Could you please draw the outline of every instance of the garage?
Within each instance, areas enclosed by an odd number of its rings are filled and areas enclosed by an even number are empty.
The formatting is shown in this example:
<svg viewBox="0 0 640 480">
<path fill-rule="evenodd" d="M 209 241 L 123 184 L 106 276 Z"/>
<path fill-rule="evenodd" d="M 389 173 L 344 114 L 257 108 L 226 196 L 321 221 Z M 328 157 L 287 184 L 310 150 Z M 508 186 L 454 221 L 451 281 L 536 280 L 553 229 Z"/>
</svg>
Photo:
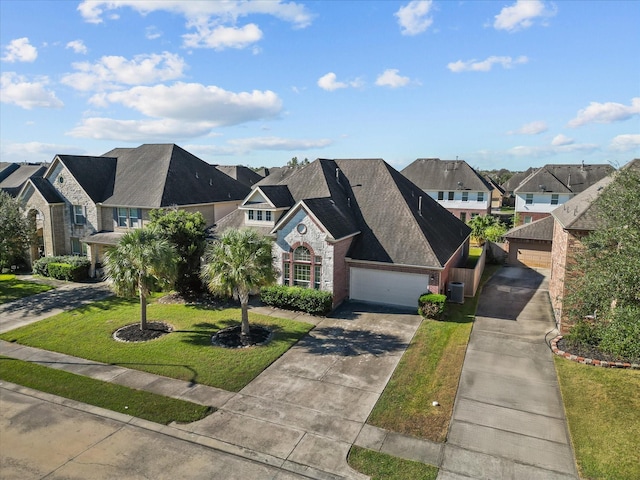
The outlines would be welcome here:
<svg viewBox="0 0 640 480">
<path fill-rule="evenodd" d="M 516 264 L 526 266 L 532 268 L 551 268 L 551 256 L 550 245 L 533 245 L 530 244 L 526 245 L 510 245 L 511 249 L 515 247 L 517 251 L 515 261 L 516 259 Z"/>
<path fill-rule="evenodd" d="M 419 296 L 427 291 L 429 280 L 429 275 L 377 270 L 351 267 L 350 272 L 350 299 L 374 303 L 404 306 L 409 307 L 417 307 Z"/>
<path fill-rule="evenodd" d="M 515 266 L 522 266 L 532 268 L 551 268 L 551 256 L 554 222 L 553 216 L 549 216 L 537 221 L 514 228 L 505 234 L 505 238 L 508 243 L 508 264 Z"/>
</svg>

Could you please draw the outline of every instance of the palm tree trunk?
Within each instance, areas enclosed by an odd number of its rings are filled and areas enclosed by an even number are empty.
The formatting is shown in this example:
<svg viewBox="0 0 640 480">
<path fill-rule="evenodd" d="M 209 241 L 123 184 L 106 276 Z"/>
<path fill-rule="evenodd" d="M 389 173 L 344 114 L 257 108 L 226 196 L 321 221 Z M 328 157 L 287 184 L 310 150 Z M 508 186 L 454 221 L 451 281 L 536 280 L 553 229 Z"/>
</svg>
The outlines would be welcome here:
<svg viewBox="0 0 640 480">
<path fill-rule="evenodd" d="M 249 296 L 248 292 L 241 291 L 237 293 L 240 301 L 241 307 L 241 335 L 243 338 L 243 343 L 250 339 L 250 327 L 248 317 L 248 306 Z"/>
<path fill-rule="evenodd" d="M 146 298 L 143 287 L 139 284 L 139 292 L 141 312 L 140 319 L 140 330 L 147 330 L 147 309 Z"/>
</svg>

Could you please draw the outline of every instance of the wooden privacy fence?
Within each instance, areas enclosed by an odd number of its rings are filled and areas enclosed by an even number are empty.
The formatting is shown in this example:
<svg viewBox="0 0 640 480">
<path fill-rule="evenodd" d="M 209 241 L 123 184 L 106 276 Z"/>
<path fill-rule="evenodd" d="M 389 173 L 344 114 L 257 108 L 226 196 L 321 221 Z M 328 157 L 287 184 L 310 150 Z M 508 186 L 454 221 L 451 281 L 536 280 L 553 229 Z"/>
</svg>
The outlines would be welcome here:
<svg viewBox="0 0 640 480">
<path fill-rule="evenodd" d="M 481 278 L 486 262 L 487 242 L 483 246 L 482 252 L 474 268 L 452 268 L 450 282 L 460 282 L 464 283 L 464 297 L 473 297 L 476 293 L 480 283 Z"/>
</svg>

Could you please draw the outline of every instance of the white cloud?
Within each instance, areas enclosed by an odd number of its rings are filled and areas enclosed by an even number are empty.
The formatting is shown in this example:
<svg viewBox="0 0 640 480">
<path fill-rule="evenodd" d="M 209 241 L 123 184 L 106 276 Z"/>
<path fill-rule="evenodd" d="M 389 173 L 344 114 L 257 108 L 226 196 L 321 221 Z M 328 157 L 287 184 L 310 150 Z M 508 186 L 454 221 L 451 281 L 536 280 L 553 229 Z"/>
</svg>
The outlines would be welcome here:
<svg viewBox="0 0 640 480">
<path fill-rule="evenodd" d="M 564 135 L 565 134 L 560 134 L 556 136 L 552 140 L 551 144 L 554 146 L 563 146 L 570 145 L 575 143 L 573 139 Z"/>
<path fill-rule="evenodd" d="M 547 124 L 543 121 L 534 121 L 527 124 L 523 125 L 519 130 L 507 132 L 509 134 L 536 135 L 545 132 L 548 128 Z"/>
<path fill-rule="evenodd" d="M 200 27 L 196 33 L 183 35 L 184 45 L 190 48 L 212 48 L 218 50 L 222 50 L 226 48 L 231 48 L 242 49 L 261 40 L 263 35 L 259 27 L 252 23 L 239 28 L 233 27 L 216 26 L 213 30 L 208 26 Z"/>
<path fill-rule="evenodd" d="M 399 9 L 394 15 L 398 18 L 398 22 L 401 28 L 401 33 L 404 35 L 417 35 L 427 30 L 433 24 L 433 18 L 429 16 L 432 6 L 432 0 L 414 0 Z"/>
<path fill-rule="evenodd" d="M 14 104 L 28 110 L 36 107 L 47 108 L 62 108 L 63 102 L 57 98 L 54 92 L 46 88 L 48 81 L 48 77 L 39 77 L 33 81 L 29 81 L 23 76 L 18 75 L 14 72 L 4 72 L 0 78 L 0 102 L 10 104 Z"/>
<path fill-rule="evenodd" d="M 84 119 L 81 123 L 66 134 L 78 138 L 88 138 L 102 140 L 113 140 L 123 142 L 148 142 L 154 140 L 174 140 L 178 138 L 191 138 L 204 135 L 217 125 L 213 122 L 187 122 L 173 119 L 151 120 L 122 120 L 95 117 Z"/>
<path fill-rule="evenodd" d="M 145 84 L 181 78 L 186 65 L 183 59 L 178 55 L 167 52 L 160 54 L 137 55 L 131 61 L 121 56 L 104 56 L 95 63 L 85 62 L 72 63 L 77 72 L 62 76 L 61 82 L 81 91 L 97 91 L 116 88 L 123 85 L 134 85 Z"/>
<path fill-rule="evenodd" d="M 11 63 L 18 62 L 34 62 L 38 56 L 37 49 L 29 43 L 29 39 L 26 37 L 12 40 L 9 45 L 5 49 L 5 54 L 0 60 Z"/>
<path fill-rule="evenodd" d="M 555 15 L 556 12 L 554 7 L 547 8 L 542 0 L 517 0 L 515 4 L 503 8 L 498 15 L 495 16 L 495 20 L 493 25 L 495 29 L 504 30 L 511 32 L 526 28 L 532 26 L 536 18 L 545 18 Z"/>
<path fill-rule="evenodd" d="M 576 117 L 569 122 L 568 126 L 573 127 L 577 127 L 592 123 L 597 123 L 606 124 L 626 120 L 635 115 L 640 114 L 640 97 L 633 98 L 630 107 L 619 103 L 609 102 L 605 103 L 591 102 L 588 107 L 579 111 Z"/>
<path fill-rule="evenodd" d="M 185 83 L 179 82 L 171 86 L 159 85 L 147 87 L 139 86 L 128 90 L 109 93 L 102 97 L 103 102 L 118 103 L 150 117 L 161 118 L 191 122 L 209 122 L 213 127 L 235 125 L 256 120 L 276 117 L 282 110 L 282 100 L 272 91 L 258 91 L 234 93 L 215 86 L 207 86 L 196 83 Z"/>
<path fill-rule="evenodd" d="M 347 88 L 349 85 L 343 82 L 338 82 L 336 74 L 331 71 L 323 76 L 317 81 L 317 85 L 321 88 L 328 91 L 333 91 L 338 89 Z"/>
<path fill-rule="evenodd" d="M 508 69 L 517 64 L 524 64 L 528 62 L 528 58 L 525 56 L 521 56 L 515 59 L 509 56 L 493 56 L 481 61 L 474 60 L 464 61 L 460 60 L 448 64 L 447 67 L 451 72 L 458 73 L 468 71 L 480 71 L 484 72 L 492 70 L 493 65 L 497 64 L 502 66 L 503 68 Z"/>
<path fill-rule="evenodd" d="M 12 162 L 48 162 L 52 160 L 55 155 L 64 152 L 68 154 L 81 155 L 87 153 L 83 150 L 74 145 L 54 144 L 35 142 L 28 142 L 26 143 L 3 143 L 1 149 L 1 153 L 3 161 Z"/>
<path fill-rule="evenodd" d="M 150 40 L 154 40 L 161 37 L 164 33 L 157 28 L 158 27 L 152 26 L 147 26 L 145 30 L 145 37 Z"/>
<path fill-rule="evenodd" d="M 86 54 L 88 51 L 87 47 L 84 44 L 82 40 L 75 40 L 67 43 L 66 48 L 69 49 L 73 49 L 74 53 Z"/>
<path fill-rule="evenodd" d="M 381 86 L 387 86 L 393 88 L 401 87 L 407 85 L 410 81 L 409 77 L 403 77 L 398 74 L 399 70 L 395 69 L 386 69 L 383 73 L 379 75 L 375 83 L 376 85 Z"/>
<path fill-rule="evenodd" d="M 254 150 L 281 150 L 285 151 L 298 150 L 306 150 L 322 148 L 330 145 L 334 142 L 329 139 L 317 139 L 313 140 L 307 139 L 290 139 L 278 137 L 255 137 L 251 138 L 234 139 L 229 141 L 229 144 L 239 148 L 244 152 Z"/>
<path fill-rule="evenodd" d="M 508 150 L 508 154 L 517 157 L 525 157 L 536 158 L 547 157 L 560 154 L 580 153 L 585 154 L 599 150 L 599 146 L 595 144 L 578 144 L 572 143 L 565 145 L 553 145 L 531 146 L 517 146 Z"/>
<path fill-rule="evenodd" d="M 268 15 L 292 24 L 294 28 L 305 28 L 310 25 L 313 18 L 304 5 L 293 2 L 273 1 L 249 1 L 239 0 L 217 1 L 185 0 L 85 0 L 77 7 L 85 21 L 92 23 L 102 23 L 104 14 L 120 8 L 128 7 L 143 15 L 156 11 L 165 11 L 184 16 L 186 20 L 186 27 L 196 32 L 183 35 L 185 46 L 220 49 L 227 48 L 244 48 L 262 39 L 262 33 L 259 27 L 252 23 L 240 27 L 236 25 L 238 19 L 253 15 Z"/>
<path fill-rule="evenodd" d="M 635 150 L 640 148 L 640 134 L 623 134 L 615 137 L 610 144 L 610 148 L 615 151 L 623 152 L 627 152 Z"/>
</svg>

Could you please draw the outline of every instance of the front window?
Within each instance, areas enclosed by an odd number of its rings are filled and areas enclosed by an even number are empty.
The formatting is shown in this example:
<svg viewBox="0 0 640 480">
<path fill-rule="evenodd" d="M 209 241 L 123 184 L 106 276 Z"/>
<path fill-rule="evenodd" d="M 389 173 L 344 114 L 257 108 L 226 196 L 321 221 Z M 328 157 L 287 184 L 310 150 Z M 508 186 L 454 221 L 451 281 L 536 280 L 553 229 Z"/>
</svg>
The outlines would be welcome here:
<svg viewBox="0 0 640 480">
<path fill-rule="evenodd" d="M 484 192 L 478 192 L 477 197 L 477 201 L 479 202 L 483 202 L 484 200 Z"/>
<path fill-rule="evenodd" d="M 138 225 L 139 218 L 138 217 L 138 210 L 136 209 L 130 209 L 129 212 L 129 226 L 132 227 L 137 227 Z"/>
<path fill-rule="evenodd" d="M 248 210 L 248 220 L 254 220 L 254 214 L 255 216 L 254 210 Z"/>
<path fill-rule="evenodd" d="M 448 200 L 453 201 L 454 199 L 454 193 L 453 191 L 449 191 L 448 194 Z"/>
<path fill-rule="evenodd" d="M 72 254 L 76 256 L 86 256 L 87 254 L 87 249 L 86 244 L 82 243 L 79 238 L 71 238 L 71 240 Z"/>
<path fill-rule="evenodd" d="M 141 214 L 140 209 L 134 208 L 117 208 L 117 223 L 118 227 L 128 228 L 135 228 L 140 226 Z"/>
<path fill-rule="evenodd" d="M 533 204 L 533 194 L 531 193 L 527 193 L 525 198 L 525 202 L 528 206 L 529 205 Z"/>
<path fill-rule="evenodd" d="M 466 192 L 462 192 L 462 200 L 463 202 L 467 202 L 469 197 L 469 193 L 465 191 Z"/>
<path fill-rule="evenodd" d="M 270 222 L 271 220 L 272 222 L 272 212 L 270 211 L 265 211 L 265 220 Z"/>
<path fill-rule="evenodd" d="M 256 220 L 258 221 L 262 221 L 263 219 L 263 211 L 261 210 L 257 210 L 256 213 Z"/>
<path fill-rule="evenodd" d="M 467 215 L 466 212 L 461 212 L 460 215 L 460 220 L 464 222 L 466 222 Z"/>
<path fill-rule="evenodd" d="M 551 199 L 551 205 L 558 205 L 559 199 L 559 195 L 557 194 L 552 194 Z"/>
<path fill-rule="evenodd" d="M 118 208 L 118 226 L 121 227 L 127 227 L 128 221 L 128 209 L 124 208 Z"/>
<path fill-rule="evenodd" d="M 439 200 L 444 200 L 444 192 L 442 191 L 438 191 L 437 198 Z"/>
<path fill-rule="evenodd" d="M 299 246 L 291 253 L 283 253 L 283 284 L 296 286 L 309 287 L 316 289 L 320 289 L 321 283 L 321 267 L 322 257 L 313 255 L 309 248 L 303 246 Z"/>
<path fill-rule="evenodd" d="M 74 223 L 77 225 L 81 225 L 86 223 L 85 208 L 84 206 L 80 205 L 74 205 L 73 207 L 74 219 Z"/>
<path fill-rule="evenodd" d="M 532 216 L 525 216 L 524 219 L 524 223 L 527 224 L 532 223 Z"/>
</svg>

